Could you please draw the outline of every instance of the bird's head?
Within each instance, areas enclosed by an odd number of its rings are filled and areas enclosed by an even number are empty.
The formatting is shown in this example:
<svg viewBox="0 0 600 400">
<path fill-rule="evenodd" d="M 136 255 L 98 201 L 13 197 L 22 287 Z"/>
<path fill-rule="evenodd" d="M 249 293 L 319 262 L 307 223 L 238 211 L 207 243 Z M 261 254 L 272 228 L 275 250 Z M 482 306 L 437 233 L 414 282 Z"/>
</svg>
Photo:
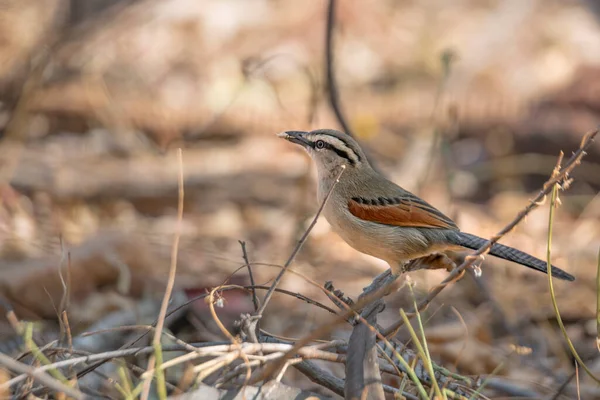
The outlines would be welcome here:
<svg viewBox="0 0 600 400">
<path fill-rule="evenodd" d="M 329 129 L 320 129 L 308 132 L 302 131 L 288 131 L 278 134 L 278 136 L 302 147 L 306 150 L 314 161 L 319 172 L 335 171 L 344 165 L 350 170 L 363 168 L 369 165 L 364 153 L 358 144 L 351 136 L 335 130 Z"/>
</svg>

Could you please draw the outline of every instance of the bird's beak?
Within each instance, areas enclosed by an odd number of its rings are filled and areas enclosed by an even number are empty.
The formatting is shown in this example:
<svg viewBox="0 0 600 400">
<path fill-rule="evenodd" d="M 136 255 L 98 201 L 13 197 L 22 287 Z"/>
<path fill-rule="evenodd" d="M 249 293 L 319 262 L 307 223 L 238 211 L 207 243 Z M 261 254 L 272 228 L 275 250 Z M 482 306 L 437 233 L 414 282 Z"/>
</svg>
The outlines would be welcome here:
<svg viewBox="0 0 600 400">
<path fill-rule="evenodd" d="M 279 133 L 277 136 L 281 138 L 285 139 L 293 143 L 298 144 L 306 148 L 310 147 L 311 143 L 303 136 L 309 132 L 299 131 L 287 131 L 285 132 Z"/>
</svg>

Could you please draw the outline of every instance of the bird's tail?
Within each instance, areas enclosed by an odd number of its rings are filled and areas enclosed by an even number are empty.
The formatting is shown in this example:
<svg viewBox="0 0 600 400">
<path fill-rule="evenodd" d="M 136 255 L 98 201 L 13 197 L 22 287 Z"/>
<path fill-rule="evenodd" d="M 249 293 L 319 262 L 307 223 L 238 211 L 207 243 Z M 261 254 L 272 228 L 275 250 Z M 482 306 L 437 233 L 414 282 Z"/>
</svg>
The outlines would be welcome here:
<svg viewBox="0 0 600 400">
<path fill-rule="evenodd" d="M 526 253 L 508 246 L 496 243 L 492 247 L 489 253 L 497 257 L 517 263 L 541 272 L 547 273 L 547 263 Z M 454 232 L 448 239 L 453 243 L 460 246 L 475 250 L 483 246 L 487 240 L 474 235 L 462 232 Z M 557 278 L 564 280 L 571 281 L 575 279 L 572 275 L 552 265 L 552 275 Z"/>
</svg>

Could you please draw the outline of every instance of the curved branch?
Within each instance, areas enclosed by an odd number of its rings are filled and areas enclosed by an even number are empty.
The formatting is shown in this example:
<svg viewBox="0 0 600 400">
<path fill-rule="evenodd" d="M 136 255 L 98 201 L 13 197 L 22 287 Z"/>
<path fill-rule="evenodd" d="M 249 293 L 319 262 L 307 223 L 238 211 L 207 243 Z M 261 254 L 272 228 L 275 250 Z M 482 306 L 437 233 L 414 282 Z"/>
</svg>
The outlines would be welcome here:
<svg viewBox="0 0 600 400">
<path fill-rule="evenodd" d="M 330 104 L 336 117 L 344 132 L 349 135 L 355 138 L 357 137 L 352 132 L 348 123 L 341 109 L 338 90 L 334 72 L 334 55 L 333 48 L 334 44 L 333 40 L 335 24 L 335 12 L 336 0 L 330 0 L 328 4 L 327 13 L 326 38 L 325 45 L 325 62 L 326 76 L 327 92 Z"/>
</svg>

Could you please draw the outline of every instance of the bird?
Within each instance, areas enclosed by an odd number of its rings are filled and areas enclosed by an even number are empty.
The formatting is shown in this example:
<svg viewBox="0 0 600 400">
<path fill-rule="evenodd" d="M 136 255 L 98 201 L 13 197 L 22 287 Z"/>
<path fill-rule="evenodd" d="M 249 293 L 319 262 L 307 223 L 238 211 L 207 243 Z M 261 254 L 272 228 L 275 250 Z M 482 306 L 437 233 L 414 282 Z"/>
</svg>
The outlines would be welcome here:
<svg viewBox="0 0 600 400">
<path fill-rule="evenodd" d="M 286 131 L 278 134 L 278 136 L 305 149 L 316 165 L 318 182 L 317 193 L 318 201 L 321 205 L 329 194 L 322 213 L 335 232 L 354 249 L 387 262 L 394 274 L 400 274 L 405 263 L 412 260 L 452 250 L 477 249 L 486 244 L 487 240 L 473 234 L 462 232 L 453 220 L 425 201 L 386 178 L 372 167 L 360 146 L 350 135 L 331 129 L 320 129 L 311 131 Z M 495 242 L 488 253 L 492 255 L 547 274 L 547 263 L 527 253 Z M 573 281 L 575 276 L 553 266 L 551 275 L 562 280 Z"/>
</svg>

